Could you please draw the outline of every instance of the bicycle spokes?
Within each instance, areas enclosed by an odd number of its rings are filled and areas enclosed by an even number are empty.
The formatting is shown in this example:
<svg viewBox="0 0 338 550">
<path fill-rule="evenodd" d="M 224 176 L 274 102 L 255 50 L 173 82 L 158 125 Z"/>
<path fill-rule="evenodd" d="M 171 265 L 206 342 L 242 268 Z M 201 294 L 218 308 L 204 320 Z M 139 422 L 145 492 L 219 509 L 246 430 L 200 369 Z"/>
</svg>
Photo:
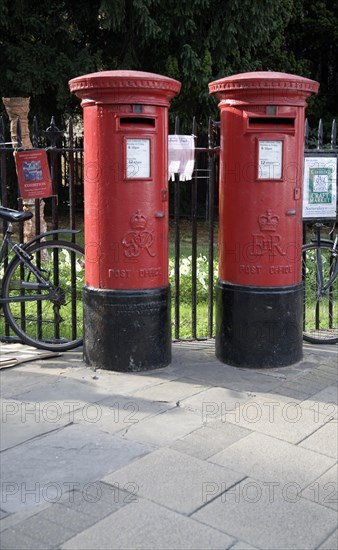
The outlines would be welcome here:
<svg viewBox="0 0 338 550">
<path fill-rule="evenodd" d="M 333 343 L 338 340 L 338 299 L 337 258 L 333 255 L 331 245 L 327 243 L 318 247 L 314 244 L 305 246 L 303 253 L 304 304 L 304 325 L 303 329 L 304 339 L 314 342 L 323 343 Z"/>
<path fill-rule="evenodd" d="M 7 294 L 4 305 L 11 326 L 23 341 L 44 349 L 63 350 L 78 346 L 82 339 L 83 324 L 82 317 L 82 289 L 84 281 L 84 260 L 83 251 L 71 243 L 59 241 L 47 241 L 36 244 L 30 251 L 31 262 L 26 263 L 18 258 L 16 262 L 12 265 L 7 276 L 5 289 L 3 294 Z"/>
</svg>

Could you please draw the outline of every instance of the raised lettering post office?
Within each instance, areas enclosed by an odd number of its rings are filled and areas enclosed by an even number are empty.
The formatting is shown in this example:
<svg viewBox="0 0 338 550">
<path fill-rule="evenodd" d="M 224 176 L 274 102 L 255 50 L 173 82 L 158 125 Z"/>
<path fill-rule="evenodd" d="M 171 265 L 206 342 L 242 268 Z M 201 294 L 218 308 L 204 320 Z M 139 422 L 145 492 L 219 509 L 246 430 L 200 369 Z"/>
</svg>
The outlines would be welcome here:
<svg viewBox="0 0 338 550">
<path fill-rule="evenodd" d="M 219 209 L 219 270 L 216 291 L 216 355 L 223 362 L 242 367 L 275 367 L 295 363 L 302 358 L 302 314 L 303 294 L 301 268 L 302 222 L 302 176 L 304 149 L 304 116 L 307 96 L 318 91 L 318 83 L 298 76 L 271 72 L 255 72 L 230 76 L 209 84 L 209 92 L 220 99 L 221 129 Z"/>
<path fill-rule="evenodd" d="M 70 81 L 70 90 L 81 98 L 84 115 L 85 193 L 85 265 L 86 279 L 84 291 L 84 359 L 90 365 L 116 371 L 135 371 L 161 367 L 171 363 L 170 289 L 168 279 L 168 113 L 170 101 L 180 90 L 180 83 L 164 76 L 136 71 L 108 71 L 81 76 Z"/>
</svg>

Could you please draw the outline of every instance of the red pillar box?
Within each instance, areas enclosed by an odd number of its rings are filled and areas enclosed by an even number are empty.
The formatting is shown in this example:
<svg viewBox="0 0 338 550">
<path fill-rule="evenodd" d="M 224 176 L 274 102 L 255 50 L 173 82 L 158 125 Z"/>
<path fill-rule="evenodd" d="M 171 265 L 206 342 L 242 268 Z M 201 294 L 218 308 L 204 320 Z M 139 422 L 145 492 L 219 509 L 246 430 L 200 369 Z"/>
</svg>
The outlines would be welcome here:
<svg viewBox="0 0 338 550">
<path fill-rule="evenodd" d="M 85 228 L 86 282 L 84 290 L 84 357 L 88 364 L 110 370 L 133 371 L 162 367 L 171 362 L 170 289 L 168 279 L 168 113 L 169 101 L 180 91 L 180 83 L 170 78 L 150 73 L 131 71 L 108 71 L 81 76 L 70 81 L 70 90 L 81 98 L 84 115 L 85 185 Z"/>
<path fill-rule="evenodd" d="M 221 130 L 219 212 L 219 276 L 216 289 L 216 355 L 223 362 L 242 367 L 275 367 L 294 363 L 302 359 L 302 314 L 303 292 L 301 278 L 302 212 L 302 173 L 304 149 L 304 114 L 307 96 L 318 91 L 318 83 L 298 76 L 271 72 L 253 72 L 228 77 L 209 84 L 209 91 L 220 100 Z"/>
</svg>

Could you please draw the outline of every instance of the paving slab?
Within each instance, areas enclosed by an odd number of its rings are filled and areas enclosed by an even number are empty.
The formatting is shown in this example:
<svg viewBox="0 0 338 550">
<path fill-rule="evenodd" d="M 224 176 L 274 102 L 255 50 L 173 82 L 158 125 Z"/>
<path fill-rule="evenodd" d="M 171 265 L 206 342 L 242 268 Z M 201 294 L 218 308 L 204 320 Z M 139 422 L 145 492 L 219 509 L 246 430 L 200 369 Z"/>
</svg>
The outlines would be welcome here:
<svg viewBox="0 0 338 550">
<path fill-rule="evenodd" d="M 79 409 L 74 412 L 74 422 L 85 425 L 89 422 L 94 422 L 97 428 L 110 433 L 115 433 L 122 430 L 126 430 L 148 418 L 170 409 L 177 405 L 169 402 L 152 400 L 131 395 L 130 396 L 114 394 L 93 405 Z"/>
<path fill-rule="evenodd" d="M 69 423 L 66 412 L 66 402 L 60 403 L 53 402 L 42 403 L 33 401 L 31 402 L 23 402 L 12 398 L 10 399 L 0 399 L 1 413 L 1 427 L 0 450 L 3 451 L 39 436 L 53 431 Z"/>
<path fill-rule="evenodd" d="M 326 388 L 308 398 L 301 403 L 302 407 L 314 411 L 314 414 L 324 414 L 326 422 L 332 418 L 338 418 L 338 387 L 337 383 L 326 387 Z"/>
<path fill-rule="evenodd" d="M 159 385 L 166 381 L 174 380 L 183 376 L 178 372 L 172 372 L 170 366 L 165 368 L 156 369 L 142 373 L 126 373 L 110 371 L 106 371 L 101 369 L 92 369 L 87 366 L 82 368 L 81 376 L 85 380 L 92 378 L 94 379 L 96 384 L 105 391 L 106 396 L 118 393 L 122 395 L 130 395 L 135 391 Z"/>
<path fill-rule="evenodd" d="M 276 388 L 272 390 L 270 394 L 271 396 L 276 395 L 286 397 L 297 400 L 299 402 L 306 400 L 309 396 L 308 392 L 303 392 L 298 389 L 298 385 L 296 388 L 292 387 L 293 388 L 286 387 L 283 385 L 281 385 Z"/>
<path fill-rule="evenodd" d="M 299 446 L 336 459 L 338 456 L 338 426 L 336 420 L 331 420 L 333 421 L 328 422 L 321 427 L 316 431 L 300 443 L 299 442 Z"/>
<path fill-rule="evenodd" d="M 283 375 L 278 374 L 278 377 L 263 373 L 257 372 L 253 369 L 251 370 L 241 369 L 224 364 L 218 361 L 214 362 L 208 362 L 204 361 L 191 364 L 187 363 L 180 365 L 179 370 L 182 376 L 190 378 L 203 384 L 228 388 L 237 391 L 269 391 L 281 384 L 284 379 Z"/>
<path fill-rule="evenodd" d="M 90 368 L 82 363 L 82 350 L 74 350 L 52 359 L 31 362 L 0 372 L 0 385 L 5 405 L 2 409 L 4 451 L 1 462 L 3 489 L 0 501 L 2 548 L 60 549 L 60 545 L 76 548 L 199 548 L 230 548 L 234 550 L 295 549 L 337 550 L 336 513 L 337 466 L 334 457 L 334 422 L 338 419 L 337 378 L 337 346 L 304 346 L 304 360 L 292 366 L 274 369 L 241 369 L 222 364 L 214 357 L 214 341 L 173 343 L 173 360 L 171 366 L 142 373 L 117 373 Z M 205 423 L 201 413 L 204 403 L 213 406 Z M 216 507 L 217 500 L 230 505 L 224 519 L 222 506 Z M 230 408 L 239 394 L 245 398 L 239 407 Z M 259 420 L 255 416 L 260 407 L 265 412 Z"/>
<path fill-rule="evenodd" d="M 326 416 L 304 407 L 292 398 L 277 395 L 269 396 L 266 394 L 260 395 L 258 394 L 237 407 L 235 412 L 230 411 L 226 411 L 222 417 L 222 421 L 229 422 L 248 429 L 269 435 L 296 444 L 298 443 L 315 431 L 327 421 Z"/>
<path fill-rule="evenodd" d="M 211 338 L 206 340 L 192 341 L 179 341 L 173 342 L 172 349 L 172 366 L 176 368 L 182 365 L 193 364 L 200 362 L 210 361 L 210 363 L 217 363 L 217 360 L 215 356 L 215 341 Z"/>
<path fill-rule="evenodd" d="M 6 548 L 16 536 L 17 540 L 26 539 L 24 548 L 38 548 L 42 547 L 49 548 L 59 547 L 65 541 L 73 537 L 119 509 L 127 504 L 130 494 L 115 488 L 113 492 L 111 487 L 99 482 L 89 484 L 86 492 L 75 491 L 63 496 L 61 501 L 50 505 L 43 510 L 13 526 L 3 531 L 0 537 L 6 542 L 2 548 Z"/>
<path fill-rule="evenodd" d="M 29 391 L 35 388 L 42 388 L 48 386 L 52 380 L 56 379 L 56 375 L 50 374 L 48 370 L 44 373 L 38 372 L 32 372 L 27 369 L 32 368 L 32 365 L 26 365 L 12 369 L 0 370 L 0 395 L 4 398 L 9 399 L 16 395 L 25 391 Z"/>
<path fill-rule="evenodd" d="M 318 381 L 326 381 L 328 385 L 336 383 L 337 379 L 337 372 L 328 365 L 323 365 L 322 367 L 309 373 L 307 376 L 308 381 L 309 380 Z"/>
<path fill-rule="evenodd" d="M 336 464 L 310 484 L 307 488 L 302 491 L 302 496 L 305 498 L 334 510 L 338 510 L 338 465 Z"/>
<path fill-rule="evenodd" d="M 96 547 L 102 550 L 118 549 L 157 550 L 203 550 L 207 548 L 215 550 L 226 550 L 232 546 L 234 539 L 226 534 L 170 510 L 155 503 L 145 500 L 141 500 L 137 503 L 131 504 L 106 518 L 64 544 L 61 549 L 68 550 L 91 550 Z"/>
<path fill-rule="evenodd" d="M 151 451 L 151 447 L 138 443 L 121 439 L 101 431 L 92 426 L 82 426 L 73 424 L 8 450 L 2 453 L 1 464 L 2 487 L 1 506 L 5 511 L 14 512 L 39 504 L 43 501 L 56 502 L 63 493 L 78 487 L 83 487 L 88 483 L 120 468 L 127 463 Z"/>
<path fill-rule="evenodd" d="M 96 521 L 115 511 L 125 505 L 135 501 L 136 497 L 133 493 L 133 486 L 127 485 L 127 491 L 117 485 L 113 486 L 98 480 L 94 482 L 88 483 L 80 490 L 76 489 L 64 494 L 58 503 L 66 510 L 80 513 L 91 518 Z"/>
<path fill-rule="evenodd" d="M 48 527 L 46 524 L 50 522 L 58 526 L 66 526 L 71 533 L 68 537 L 69 538 L 82 531 L 98 521 L 97 516 L 95 515 L 90 516 L 67 506 L 62 505 L 58 502 L 50 505 L 46 510 L 19 524 L 21 525 L 16 530 L 27 534 L 33 538 L 37 537 L 40 530 L 41 529 L 48 534 Z M 105 505 L 105 510 L 108 510 L 105 515 L 101 507 L 100 511 L 103 518 L 112 511 Z M 53 544 L 55 540 L 55 537 L 53 537 Z"/>
<path fill-rule="evenodd" d="M 328 361 L 319 356 L 317 359 L 317 361 L 319 365 L 318 369 L 319 371 L 332 372 L 336 372 L 336 367 L 338 356 L 338 348 L 336 345 L 335 348 L 334 352 L 332 356 L 332 360 Z"/>
<path fill-rule="evenodd" d="M 196 430 L 182 438 L 175 441 L 171 446 L 171 448 L 178 451 L 200 459 L 204 460 L 217 453 L 223 450 L 237 441 L 253 432 L 235 425 L 214 422 L 212 426 L 204 426 Z"/>
<path fill-rule="evenodd" d="M 187 397 L 198 394 L 209 387 L 209 386 L 198 384 L 192 379 L 186 378 L 181 378 L 174 380 L 164 381 L 160 384 L 132 392 L 133 396 L 152 401 L 152 400 L 166 402 L 175 404 L 179 401 Z"/>
<path fill-rule="evenodd" d="M 251 399 L 247 392 L 239 392 L 231 389 L 220 387 L 213 387 L 200 392 L 197 394 L 180 401 L 180 406 L 199 415 L 204 423 L 206 423 L 211 420 L 217 420 L 221 419 L 226 415 L 228 411 L 233 411 L 238 408 L 244 403 Z"/>
<path fill-rule="evenodd" d="M 6 548 L 6 541 L 10 541 L 14 537 L 19 537 L 24 540 L 27 536 L 27 540 L 25 548 L 30 548 L 33 550 L 35 547 L 54 548 L 58 546 L 70 538 L 74 535 L 74 531 L 68 527 L 68 523 L 61 524 L 57 524 L 42 517 L 38 517 L 41 515 L 36 515 L 15 527 L 1 532 L 2 548 Z"/>
<path fill-rule="evenodd" d="M 201 507 L 210 499 L 224 491 L 224 487 L 228 487 L 243 479 L 243 475 L 217 465 L 188 456 L 171 449 L 160 449 L 130 465 L 105 477 L 103 481 L 110 484 L 125 488 L 126 484 L 134 484 L 134 494 L 140 497 L 149 499 L 171 509 L 185 514 L 189 514 Z"/>
<path fill-rule="evenodd" d="M 331 359 L 337 358 L 338 353 L 337 349 L 337 345 L 323 344 L 312 344 L 304 342 L 303 344 L 304 350 L 308 355 L 308 356 L 314 358 L 312 359 L 320 364 L 325 363 Z"/>
<path fill-rule="evenodd" d="M 83 403 L 95 403 L 109 396 L 105 388 L 100 385 L 97 380 L 90 379 L 86 380 L 74 380 L 70 378 L 59 378 L 56 380 L 50 380 L 49 384 L 41 392 L 41 388 L 33 388 L 28 391 L 23 387 L 19 393 L 11 397 L 26 402 L 40 402 L 48 405 L 49 403 L 62 402 L 78 403 L 78 407 Z"/>
<path fill-rule="evenodd" d="M 1 550 L 47 550 L 54 547 L 44 542 L 33 539 L 22 533 L 18 533 L 17 530 L 12 529 L 8 529 L 1 533 Z"/>
<path fill-rule="evenodd" d="M 43 380 L 43 385 L 47 386 L 52 382 L 59 381 L 65 379 L 81 382 L 86 385 L 91 387 L 102 393 L 104 398 L 114 393 L 129 395 L 133 391 L 163 383 L 165 381 L 172 380 L 183 377 L 179 372 L 172 373 L 170 366 L 141 373 L 125 373 L 95 369 L 86 365 L 81 359 L 82 353 L 80 355 L 80 359 L 68 359 L 72 352 L 66 352 L 58 359 L 58 363 L 49 360 L 26 364 L 11 370 L 6 370 L 7 374 L 11 373 L 16 376 L 18 372 L 23 373 L 30 377 L 37 377 Z M 28 391 L 24 384 L 14 383 L 15 391 L 10 393 L 10 397 Z M 0 375 L 4 375 L 4 371 L 0 371 Z"/>
<path fill-rule="evenodd" d="M 202 418 L 198 415 L 192 412 L 187 411 L 179 407 L 165 411 L 166 412 L 145 419 L 129 427 L 125 427 L 123 431 L 119 433 L 126 439 L 140 442 L 159 447 L 172 444 L 176 439 L 181 438 L 199 428 L 203 425 Z"/>
<path fill-rule="evenodd" d="M 270 490 L 260 490 L 259 481 L 252 478 L 247 478 L 236 486 L 220 496 L 195 513 L 191 517 L 259 548 L 263 550 L 279 550 L 284 549 L 305 550 L 315 550 L 332 532 L 336 525 L 337 517 L 334 511 L 300 497 L 275 492 L 272 498 Z"/>
<path fill-rule="evenodd" d="M 314 377 L 313 378 L 312 373 L 306 374 L 291 380 L 284 383 L 285 387 L 296 388 L 300 387 L 301 391 L 306 393 L 312 395 L 319 392 L 332 383 L 332 381 L 327 379 L 326 376 L 319 376 L 320 371 L 318 371 L 318 376 Z"/>
<path fill-rule="evenodd" d="M 39 512 L 51 506 L 49 502 L 44 501 L 37 505 L 32 508 L 24 509 L 19 512 L 13 513 L 8 514 L 5 518 L 1 520 L 0 525 L 0 533 L 5 530 L 15 526 L 19 524 L 29 518 L 35 515 Z"/>
<path fill-rule="evenodd" d="M 337 550 L 338 546 L 338 529 L 336 529 L 318 548 L 318 550 Z"/>
<path fill-rule="evenodd" d="M 323 474 L 335 464 L 334 459 L 271 437 L 261 434 L 253 433 L 236 442 L 226 449 L 208 459 L 209 461 L 232 469 L 257 479 L 262 483 L 276 483 L 280 489 L 287 484 L 293 483 L 301 488 L 305 487 Z"/>
<path fill-rule="evenodd" d="M 234 544 L 235 545 L 231 547 L 231 550 L 257 550 L 257 547 L 254 547 L 244 542 L 240 541 L 238 541 L 238 542 Z"/>
<path fill-rule="evenodd" d="M 337 369 L 338 355 L 338 351 L 335 359 L 332 363 L 328 364 L 325 363 L 321 365 L 318 369 L 318 374 L 325 374 L 332 377 L 335 382 L 337 381 Z"/>
</svg>

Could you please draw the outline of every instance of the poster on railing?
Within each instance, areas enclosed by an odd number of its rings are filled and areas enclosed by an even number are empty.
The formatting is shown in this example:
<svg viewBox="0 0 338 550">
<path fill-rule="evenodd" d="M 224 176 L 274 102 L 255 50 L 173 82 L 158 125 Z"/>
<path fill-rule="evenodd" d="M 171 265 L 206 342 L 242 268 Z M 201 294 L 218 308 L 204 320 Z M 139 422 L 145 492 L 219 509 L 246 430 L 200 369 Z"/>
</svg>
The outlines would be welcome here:
<svg viewBox="0 0 338 550">
<path fill-rule="evenodd" d="M 33 199 L 50 197 L 52 194 L 52 186 L 46 151 L 42 150 L 32 150 L 18 151 L 15 156 L 16 167 L 19 185 L 20 197 L 24 199 Z"/>
<path fill-rule="evenodd" d="M 337 158 L 328 156 L 307 156 L 304 160 L 303 200 L 303 219 L 320 219 L 327 218 L 331 219 L 336 217 L 337 203 Z"/>
</svg>

